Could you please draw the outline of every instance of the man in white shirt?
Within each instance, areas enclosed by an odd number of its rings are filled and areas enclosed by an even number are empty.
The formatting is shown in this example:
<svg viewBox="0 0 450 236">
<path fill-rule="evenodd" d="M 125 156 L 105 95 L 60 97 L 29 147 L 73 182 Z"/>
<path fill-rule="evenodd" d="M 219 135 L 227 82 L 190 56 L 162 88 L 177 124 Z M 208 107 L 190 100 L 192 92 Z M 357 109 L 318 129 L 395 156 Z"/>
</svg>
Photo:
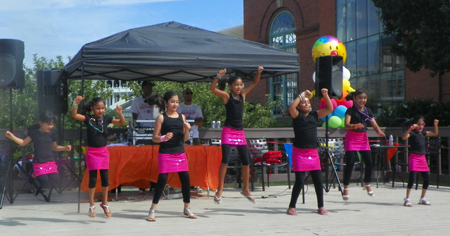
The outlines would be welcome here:
<svg viewBox="0 0 450 236">
<path fill-rule="evenodd" d="M 136 97 L 132 102 L 130 108 L 130 110 L 132 114 L 133 122 L 137 120 L 155 120 L 160 113 L 157 107 L 153 105 L 150 105 L 144 100 L 152 94 L 152 89 L 154 85 L 152 82 L 148 81 L 143 81 L 141 87 L 142 85 L 142 96 Z M 140 124 L 139 123 L 139 127 L 154 127 L 154 122 L 150 123 L 145 122 Z"/>
<path fill-rule="evenodd" d="M 183 93 L 184 103 L 180 104 L 177 110 L 177 112 L 181 113 L 181 114 L 185 115 L 186 119 L 191 120 L 195 120 L 194 124 L 191 128 L 193 141 L 193 145 L 197 145 L 200 143 L 199 138 L 199 134 L 198 127 L 203 125 L 203 117 L 201 108 L 199 106 L 192 103 L 193 93 L 191 89 L 187 88 L 183 91 Z"/>
</svg>

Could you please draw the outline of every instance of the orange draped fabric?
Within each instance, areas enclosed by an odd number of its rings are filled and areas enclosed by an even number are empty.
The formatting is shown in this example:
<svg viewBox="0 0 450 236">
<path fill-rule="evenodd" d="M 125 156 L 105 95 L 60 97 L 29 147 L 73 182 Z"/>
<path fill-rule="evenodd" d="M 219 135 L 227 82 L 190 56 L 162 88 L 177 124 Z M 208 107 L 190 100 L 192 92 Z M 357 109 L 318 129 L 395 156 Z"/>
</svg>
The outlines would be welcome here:
<svg viewBox="0 0 450 236">
<path fill-rule="evenodd" d="M 119 185 L 126 186 L 134 186 L 138 188 L 149 188 L 149 182 L 157 182 L 158 176 L 158 160 L 157 160 L 159 145 L 145 145 L 140 147 L 132 146 L 124 146 L 108 147 L 110 158 L 109 181 L 109 189 L 117 188 Z M 198 145 L 196 146 L 185 146 L 185 152 L 188 159 L 190 182 L 191 186 L 199 186 L 205 189 L 217 190 L 218 185 L 219 169 L 222 157 L 221 148 L 218 146 L 206 146 Z M 174 187 L 182 187 L 177 173 L 169 173 L 167 185 Z M 89 173 L 86 169 L 81 184 L 81 191 L 88 192 Z M 96 188 L 96 192 L 101 192 L 101 183 L 99 174 L 98 173 Z"/>
</svg>

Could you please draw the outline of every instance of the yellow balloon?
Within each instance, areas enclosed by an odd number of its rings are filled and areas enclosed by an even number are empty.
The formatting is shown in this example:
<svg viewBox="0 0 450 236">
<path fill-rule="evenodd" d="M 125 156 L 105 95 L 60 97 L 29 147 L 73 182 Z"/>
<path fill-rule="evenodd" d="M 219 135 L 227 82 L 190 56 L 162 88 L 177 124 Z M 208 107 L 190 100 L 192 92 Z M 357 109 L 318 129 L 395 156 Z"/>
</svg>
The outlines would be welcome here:
<svg viewBox="0 0 450 236">
<path fill-rule="evenodd" d="M 345 80 L 344 78 L 343 83 L 343 91 L 348 91 L 350 87 L 350 83 L 349 80 Z"/>
<path fill-rule="evenodd" d="M 351 92 L 355 92 L 356 90 L 351 87 L 348 88 L 350 89 L 346 90 L 351 93 Z"/>
</svg>

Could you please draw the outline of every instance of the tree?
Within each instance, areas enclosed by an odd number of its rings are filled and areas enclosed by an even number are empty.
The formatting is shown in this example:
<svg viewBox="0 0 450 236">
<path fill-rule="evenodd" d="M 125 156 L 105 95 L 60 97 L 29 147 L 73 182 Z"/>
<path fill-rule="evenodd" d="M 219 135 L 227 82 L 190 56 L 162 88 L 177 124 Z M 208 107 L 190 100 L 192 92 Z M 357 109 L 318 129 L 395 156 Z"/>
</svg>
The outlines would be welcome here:
<svg viewBox="0 0 450 236">
<path fill-rule="evenodd" d="M 442 80 L 442 75 L 450 70 L 450 2 L 446 0 L 371 0 L 379 10 L 380 18 L 384 27 L 384 33 L 392 36 L 391 52 L 403 56 L 406 62 L 406 67 L 414 73 L 424 68 L 432 71 L 432 76 L 438 74 L 439 78 L 439 89 L 441 90 Z M 439 100 L 442 101 L 441 97 L 442 92 L 440 91 Z"/>
</svg>

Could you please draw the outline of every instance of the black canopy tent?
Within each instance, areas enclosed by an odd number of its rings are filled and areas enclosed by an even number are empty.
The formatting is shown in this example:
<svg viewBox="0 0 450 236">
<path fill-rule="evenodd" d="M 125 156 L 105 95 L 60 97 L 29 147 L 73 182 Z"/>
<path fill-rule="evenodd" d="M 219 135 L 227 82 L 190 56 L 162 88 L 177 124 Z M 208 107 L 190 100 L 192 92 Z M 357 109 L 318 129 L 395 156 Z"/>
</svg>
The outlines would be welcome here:
<svg viewBox="0 0 450 236">
<path fill-rule="evenodd" d="M 85 45 L 65 67 L 70 79 L 115 80 L 132 80 L 173 81 L 183 82 L 192 81 L 206 81 L 216 75 L 218 69 L 227 68 L 229 72 L 240 76 L 245 80 L 251 80 L 257 67 L 261 65 L 265 68 L 262 77 L 268 77 L 299 72 L 299 58 L 297 54 L 274 48 L 270 46 L 228 36 L 175 22 L 169 22 L 156 25 L 127 30 Z"/>
<path fill-rule="evenodd" d="M 264 66 L 262 78 L 294 73 L 299 74 L 299 58 L 297 54 L 274 48 L 270 46 L 228 36 L 175 22 L 169 22 L 155 25 L 127 30 L 99 40 L 84 45 L 71 61 L 65 66 L 66 78 L 71 79 L 82 79 L 80 95 L 84 94 L 84 79 L 96 80 L 155 81 L 175 81 L 179 82 L 198 81 L 210 81 L 215 76 L 219 69 L 226 68 L 228 73 L 240 76 L 244 80 L 252 80 L 258 66 Z M 82 126 L 80 122 L 80 143 L 82 143 Z M 78 197 L 78 213 L 80 210 L 80 191 Z M 79 171 L 81 175 L 81 159 L 80 157 Z"/>
</svg>

